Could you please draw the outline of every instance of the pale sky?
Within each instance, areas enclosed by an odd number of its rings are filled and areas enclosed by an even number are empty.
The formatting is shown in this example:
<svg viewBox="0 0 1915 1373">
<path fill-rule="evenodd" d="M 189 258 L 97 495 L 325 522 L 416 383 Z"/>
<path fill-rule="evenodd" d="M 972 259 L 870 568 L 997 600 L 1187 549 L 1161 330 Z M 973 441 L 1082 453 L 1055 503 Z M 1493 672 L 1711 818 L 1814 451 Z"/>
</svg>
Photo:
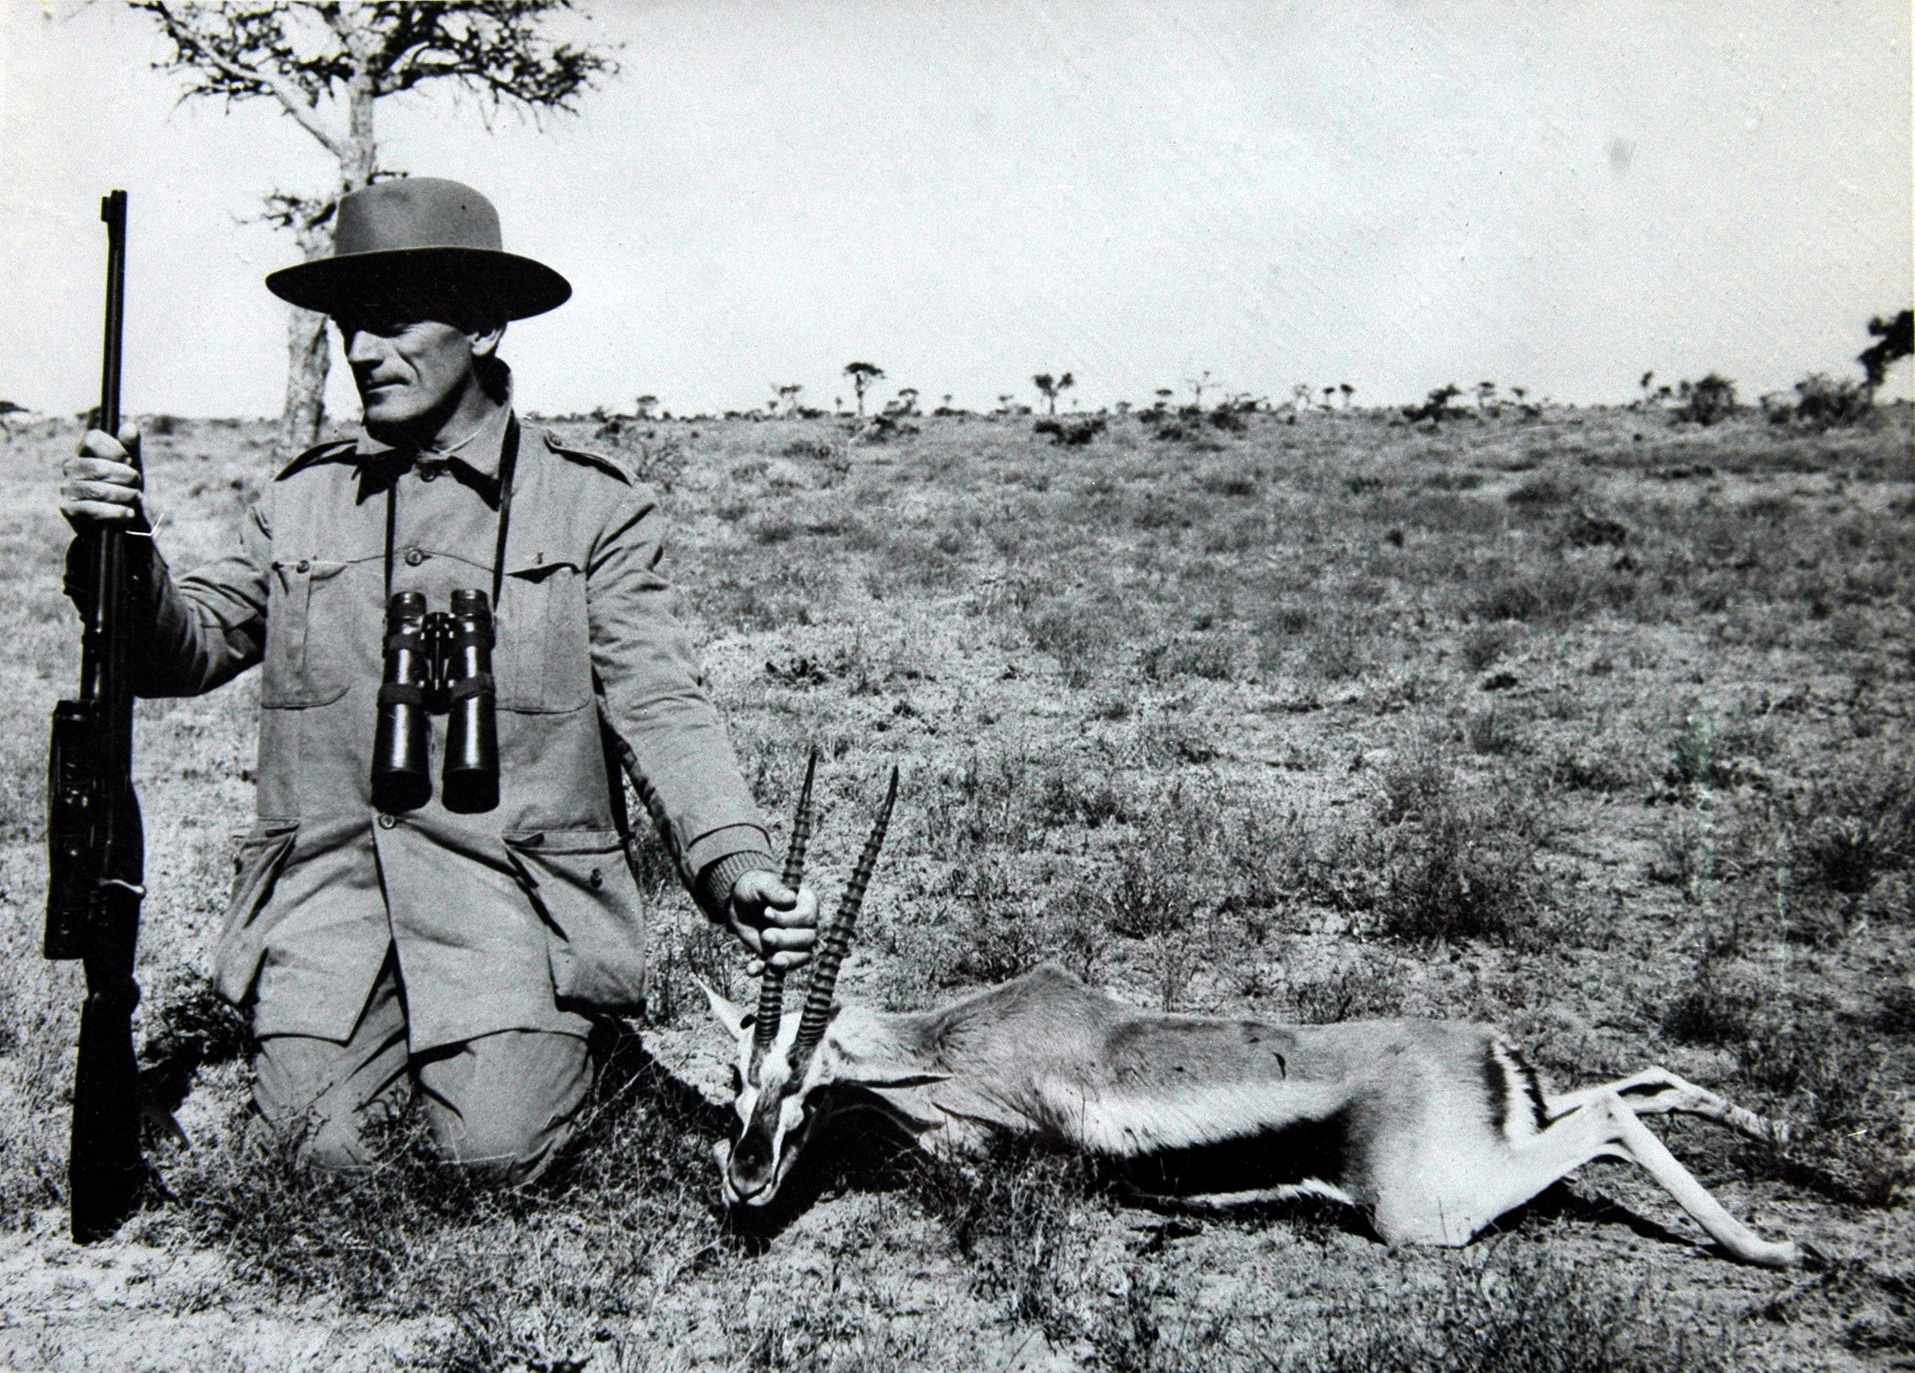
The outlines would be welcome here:
<svg viewBox="0 0 1915 1373">
<path fill-rule="evenodd" d="M 848 395 L 842 364 L 867 359 L 926 398 L 986 409 L 1039 371 L 1074 372 L 1083 405 L 1140 399 L 1208 370 L 1214 389 L 1284 398 L 1294 383 L 1354 384 L 1358 403 L 1406 402 L 1445 382 L 1494 381 L 1575 402 L 1627 400 L 1645 369 L 1668 381 L 1720 371 L 1750 399 L 1817 369 L 1854 377 L 1868 317 L 1911 304 L 1910 10 L 1906 0 L 1506 0 L 1350 0 L 1328 5 L 1171 0 L 585 0 L 584 35 L 621 45 L 622 74 L 541 130 L 508 117 L 488 134 L 473 104 L 440 92 L 381 105 L 386 166 L 471 182 L 498 203 L 508 247 L 550 263 L 576 286 L 570 305 L 512 327 L 505 346 L 529 410 L 627 409 L 641 392 L 680 412 L 756 406 L 793 381 L 815 405 Z M 148 66 L 164 50 L 147 19 L 104 0 L 48 22 L 37 0 L 0 0 L 0 241 L 11 288 L 0 302 L 0 397 L 54 413 L 81 410 L 96 391 L 103 191 L 126 187 L 132 213 L 126 406 L 192 415 L 276 414 L 284 382 L 283 313 L 260 279 L 295 256 L 289 240 L 247 221 L 271 188 L 321 189 L 333 170 L 316 142 L 268 105 L 176 104 L 179 80 Z"/>
</svg>

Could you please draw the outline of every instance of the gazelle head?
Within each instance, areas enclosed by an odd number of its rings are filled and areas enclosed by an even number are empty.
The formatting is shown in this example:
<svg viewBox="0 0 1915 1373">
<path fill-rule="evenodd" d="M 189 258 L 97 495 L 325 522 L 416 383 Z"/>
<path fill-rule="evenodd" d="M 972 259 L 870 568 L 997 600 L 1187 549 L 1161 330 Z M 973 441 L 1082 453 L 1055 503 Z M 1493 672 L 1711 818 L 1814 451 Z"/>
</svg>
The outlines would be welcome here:
<svg viewBox="0 0 1915 1373">
<path fill-rule="evenodd" d="M 705 987 L 713 1013 L 737 1042 L 735 1110 L 741 1123 L 737 1139 L 717 1146 L 725 1197 L 732 1205 L 763 1206 L 775 1196 L 827 1106 L 829 1086 L 839 1083 L 889 1087 L 934 1080 L 922 1072 L 910 1074 L 890 1063 L 870 1033 L 870 1017 L 833 1006 L 834 989 L 883 840 L 897 793 L 898 773 L 894 767 L 882 806 L 835 915 L 821 932 L 802 1009 L 795 1021 L 782 1013 L 782 976 L 768 967 L 758 1009 L 754 1014 Z M 808 768 L 785 872 L 785 885 L 795 888 L 801 879 L 804 849 L 809 836 L 812 769 Z"/>
</svg>

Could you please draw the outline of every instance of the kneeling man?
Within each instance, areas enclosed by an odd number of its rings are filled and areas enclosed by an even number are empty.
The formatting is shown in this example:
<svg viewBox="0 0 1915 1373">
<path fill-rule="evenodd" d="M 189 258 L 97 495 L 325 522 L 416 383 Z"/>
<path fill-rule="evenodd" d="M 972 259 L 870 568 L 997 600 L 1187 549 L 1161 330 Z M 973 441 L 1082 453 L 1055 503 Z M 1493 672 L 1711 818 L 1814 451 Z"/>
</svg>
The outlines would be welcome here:
<svg viewBox="0 0 1915 1373">
<path fill-rule="evenodd" d="M 203 693 L 262 663 L 257 825 L 245 843 L 216 961 L 221 992 L 252 1012 L 256 1110 L 318 1166 L 355 1167 L 371 1161 L 363 1127 L 417 1095 L 441 1154 L 514 1184 L 536 1177 L 571 1133 L 592 1084 L 591 1016 L 637 1010 L 644 996 L 646 912 L 626 856 L 629 833 L 618 769 L 628 773 L 694 898 L 753 952 L 787 969 L 809 958 L 817 901 L 779 884 L 763 826 L 657 573 L 664 531 L 655 496 L 617 463 L 523 431 L 510 406 L 510 372 L 496 354 L 507 323 L 560 306 L 572 288 L 550 267 L 502 251 L 497 214 L 483 195 L 452 181 L 416 178 L 383 182 L 341 199 L 333 255 L 272 274 L 269 289 L 336 322 L 364 408 L 362 436 L 318 445 L 279 472 L 245 522 L 239 551 L 174 581 L 154 550 L 135 690 L 145 697 Z M 432 613 L 477 590 L 496 614 L 492 672 L 452 682 L 496 701 L 498 798 L 394 797 L 371 786 L 375 731 L 382 704 L 419 704 L 419 694 L 382 686 L 393 597 L 417 592 Z M 68 465 L 61 501 L 80 548 L 102 520 L 146 531 L 130 428 L 113 437 L 93 430 Z M 431 777 L 437 780 L 448 716 L 431 717 Z"/>
</svg>

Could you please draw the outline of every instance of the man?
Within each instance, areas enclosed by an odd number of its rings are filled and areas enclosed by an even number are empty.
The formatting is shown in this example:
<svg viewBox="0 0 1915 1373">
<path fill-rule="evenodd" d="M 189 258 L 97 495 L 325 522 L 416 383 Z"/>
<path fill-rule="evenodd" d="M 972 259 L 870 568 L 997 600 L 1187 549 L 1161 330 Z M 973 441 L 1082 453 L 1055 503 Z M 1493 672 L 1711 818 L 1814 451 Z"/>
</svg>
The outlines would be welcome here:
<svg viewBox="0 0 1915 1373">
<path fill-rule="evenodd" d="M 221 992 L 253 1014 L 256 1111 L 316 1165 L 352 1168 L 371 1161 L 363 1127 L 417 1093 L 440 1152 L 514 1184 L 537 1177 L 570 1133 L 591 1086 L 590 1015 L 634 1010 L 643 1000 L 645 916 L 623 846 L 628 831 L 617 767 L 629 773 L 694 897 L 758 956 L 789 969 L 810 957 L 817 901 L 778 882 L 762 825 L 655 570 L 664 531 L 654 496 L 614 462 L 523 433 L 509 406 L 510 373 L 496 355 L 507 322 L 560 306 L 572 289 L 556 271 L 502 250 L 497 215 L 483 195 L 452 181 L 418 178 L 383 182 L 341 199 L 332 256 L 275 272 L 266 283 L 279 297 L 335 318 L 363 405 L 364 435 L 311 448 L 278 474 L 249 517 L 238 552 L 174 581 L 155 552 L 146 567 L 151 607 L 134 690 L 147 697 L 202 693 L 263 662 L 257 825 L 245 843 L 216 961 Z M 437 795 L 413 809 L 375 807 L 370 775 L 391 597 L 415 591 L 441 611 L 455 590 L 482 590 L 495 608 L 499 801 L 484 813 L 456 813 Z M 67 468 L 62 507 L 80 537 L 104 520 L 146 533 L 131 427 L 116 438 L 92 430 Z M 434 778 L 447 727 L 442 715 L 431 728 Z"/>
</svg>

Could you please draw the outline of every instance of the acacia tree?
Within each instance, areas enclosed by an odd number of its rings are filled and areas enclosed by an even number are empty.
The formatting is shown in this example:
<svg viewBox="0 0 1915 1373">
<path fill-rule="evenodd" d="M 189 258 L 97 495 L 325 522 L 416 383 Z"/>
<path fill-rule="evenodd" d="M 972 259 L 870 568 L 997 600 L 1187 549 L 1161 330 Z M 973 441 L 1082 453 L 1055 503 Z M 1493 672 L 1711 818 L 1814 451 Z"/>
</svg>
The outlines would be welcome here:
<svg viewBox="0 0 1915 1373">
<path fill-rule="evenodd" d="M 1054 416 L 1057 399 L 1061 392 L 1074 386 L 1074 377 L 1070 372 L 1066 372 L 1054 379 L 1051 374 L 1035 374 L 1032 379 L 1034 386 L 1046 397 L 1048 404 L 1048 413 Z"/>
<path fill-rule="evenodd" d="M 864 398 L 867 390 L 872 382 L 885 376 L 883 369 L 872 363 L 860 361 L 853 361 L 844 367 L 843 372 L 852 379 L 856 398 L 857 412 L 859 416 L 864 416 Z"/>
<path fill-rule="evenodd" d="M 1858 355 L 1857 361 L 1863 365 L 1867 378 L 1867 388 L 1871 402 L 1875 391 L 1884 383 L 1888 366 L 1901 359 L 1915 354 L 1915 311 L 1904 310 L 1894 317 L 1875 317 L 1869 321 L 1868 332 L 1879 341 Z"/>
<path fill-rule="evenodd" d="M 486 122 L 503 106 L 538 117 L 549 111 L 575 112 L 577 97 L 617 69 L 605 51 L 551 41 L 540 29 L 550 13 L 571 9 L 571 0 L 128 0 L 130 7 L 153 16 L 173 50 L 158 66 L 187 76 L 183 98 L 271 99 L 337 161 L 336 184 L 316 195 L 277 191 L 268 197 L 264 219 L 290 231 L 306 261 L 330 253 L 337 199 L 393 172 L 380 164 L 375 115 L 379 100 L 443 81 L 479 97 Z M 294 309 L 288 330 L 289 374 L 280 431 L 280 447 L 287 452 L 312 444 L 321 428 L 329 357 L 323 316 Z"/>
</svg>

